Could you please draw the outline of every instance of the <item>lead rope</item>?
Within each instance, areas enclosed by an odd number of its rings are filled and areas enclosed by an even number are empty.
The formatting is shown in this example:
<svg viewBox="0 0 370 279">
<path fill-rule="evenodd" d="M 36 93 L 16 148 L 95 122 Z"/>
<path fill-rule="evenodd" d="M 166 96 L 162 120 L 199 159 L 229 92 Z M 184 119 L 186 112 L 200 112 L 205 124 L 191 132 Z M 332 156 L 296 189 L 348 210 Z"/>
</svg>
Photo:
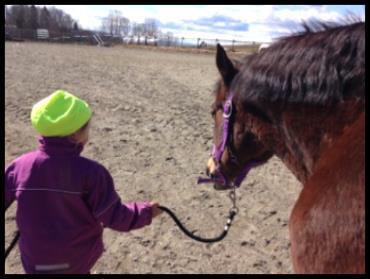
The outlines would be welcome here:
<svg viewBox="0 0 370 279">
<path fill-rule="evenodd" d="M 158 206 L 158 207 L 169 215 L 183 232 L 185 234 L 192 239 L 200 242 L 211 243 L 217 242 L 220 241 L 225 238 L 232 224 L 232 222 L 235 216 L 238 212 L 239 210 L 236 206 L 236 187 L 234 184 L 232 190 L 229 194 L 229 196 L 233 204 L 232 208 L 230 209 L 228 218 L 225 226 L 223 231 L 219 236 L 212 238 L 203 238 L 199 236 L 193 235 L 195 234 L 191 232 L 183 225 L 172 211 L 166 207 L 162 206 Z"/>
<path fill-rule="evenodd" d="M 6 248 L 5 255 L 5 260 L 9 254 L 14 247 L 18 240 L 20 236 L 20 232 L 18 231 L 16 231 L 15 237 L 13 239 L 11 243 L 7 249 Z"/>
<path fill-rule="evenodd" d="M 229 215 L 225 226 L 223 232 L 219 236 L 212 238 L 204 238 L 195 235 L 186 228 L 172 211 L 166 207 L 162 206 L 157 206 L 162 210 L 168 214 L 185 234 L 192 239 L 197 241 L 207 243 L 211 243 L 218 242 L 225 238 L 232 224 L 233 219 L 240 210 L 236 207 L 236 187 L 233 183 L 233 188 L 231 192 L 230 190 L 229 197 L 231 200 L 233 205 L 229 212 Z M 5 252 L 5 260 L 9 254 L 14 247 L 18 240 L 20 236 L 20 232 L 17 230 L 16 234 L 11 243 Z"/>
<path fill-rule="evenodd" d="M 18 229 L 15 233 L 15 236 L 12 241 L 8 248 L 5 251 L 5 260 L 9 254 L 14 247 L 18 240 L 20 236 L 20 233 Z M 6 213 L 7 209 L 11 206 L 9 205 L 8 205 L 5 210 Z"/>
</svg>

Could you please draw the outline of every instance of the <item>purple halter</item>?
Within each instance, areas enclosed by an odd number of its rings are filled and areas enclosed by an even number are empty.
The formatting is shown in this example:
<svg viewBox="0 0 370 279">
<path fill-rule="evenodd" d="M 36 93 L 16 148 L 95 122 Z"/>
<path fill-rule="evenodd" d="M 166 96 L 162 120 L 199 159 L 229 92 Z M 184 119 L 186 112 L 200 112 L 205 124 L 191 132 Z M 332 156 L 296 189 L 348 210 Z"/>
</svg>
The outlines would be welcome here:
<svg viewBox="0 0 370 279">
<path fill-rule="evenodd" d="M 218 164 L 214 178 L 205 178 L 199 177 L 198 184 L 207 183 L 217 183 L 226 186 L 231 187 L 231 186 L 239 187 L 242 182 L 252 167 L 259 165 L 255 162 L 251 162 L 244 166 L 238 177 L 234 180 L 233 185 L 229 182 L 227 178 L 220 168 L 220 164 L 222 156 L 226 147 L 227 147 L 229 132 L 228 134 L 229 128 L 230 118 L 232 114 L 232 101 L 235 93 L 231 91 L 225 102 L 223 109 L 224 111 L 223 116 L 224 120 L 223 125 L 223 134 L 222 139 L 220 143 L 217 147 L 213 144 L 212 153 L 212 157 Z"/>
</svg>

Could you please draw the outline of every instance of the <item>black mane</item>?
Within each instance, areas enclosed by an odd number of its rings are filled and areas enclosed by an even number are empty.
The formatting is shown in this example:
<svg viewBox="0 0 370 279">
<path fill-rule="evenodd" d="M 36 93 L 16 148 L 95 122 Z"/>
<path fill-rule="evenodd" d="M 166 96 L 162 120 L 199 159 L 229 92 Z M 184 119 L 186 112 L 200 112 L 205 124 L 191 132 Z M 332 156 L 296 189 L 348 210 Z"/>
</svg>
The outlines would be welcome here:
<svg viewBox="0 0 370 279">
<path fill-rule="evenodd" d="M 304 35 L 310 33 L 314 33 L 324 31 L 329 31 L 336 28 L 340 28 L 346 26 L 358 23 L 363 23 L 360 17 L 352 13 L 348 13 L 343 19 L 337 22 L 329 21 L 322 21 L 315 19 L 307 21 L 303 21 L 302 24 L 303 32 L 298 32 L 295 34 L 290 35 L 289 37 L 300 34 L 300 35 Z"/>
<path fill-rule="evenodd" d="M 310 24 L 303 23 L 305 31 L 291 36 L 282 38 L 261 53 L 247 56 L 242 61 L 242 66 L 232 82 L 231 89 L 239 93 L 244 102 L 278 102 L 284 104 L 299 103 L 321 105 L 330 105 L 354 97 L 364 100 L 365 72 L 365 22 L 356 22 L 348 25 L 328 24 L 315 22 Z"/>
</svg>

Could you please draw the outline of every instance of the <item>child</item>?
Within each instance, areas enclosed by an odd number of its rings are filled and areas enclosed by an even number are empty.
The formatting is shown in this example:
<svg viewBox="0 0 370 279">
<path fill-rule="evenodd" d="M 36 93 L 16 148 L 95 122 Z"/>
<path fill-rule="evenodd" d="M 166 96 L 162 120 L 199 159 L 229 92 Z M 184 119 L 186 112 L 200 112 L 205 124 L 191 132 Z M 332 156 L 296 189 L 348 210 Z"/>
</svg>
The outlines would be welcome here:
<svg viewBox="0 0 370 279">
<path fill-rule="evenodd" d="M 157 203 L 143 202 L 134 202 L 123 205 L 119 196 L 115 190 L 113 179 L 105 167 L 95 161 L 79 156 L 88 140 L 90 120 L 92 113 L 88 104 L 84 101 L 63 90 L 59 90 L 34 105 L 31 114 L 32 125 L 41 136 L 39 140 L 39 149 L 16 158 L 5 170 L 5 209 L 17 198 L 17 211 L 16 220 L 20 234 L 19 248 L 24 269 L 26 273 L 88 273 L 102 254 L 104 250 L 102 238 L 103 229 L 107 227 L 119 231 L 126 232 L 146 226 L 151 224 L 153 218 L 161 213 Z"/>
</svg>

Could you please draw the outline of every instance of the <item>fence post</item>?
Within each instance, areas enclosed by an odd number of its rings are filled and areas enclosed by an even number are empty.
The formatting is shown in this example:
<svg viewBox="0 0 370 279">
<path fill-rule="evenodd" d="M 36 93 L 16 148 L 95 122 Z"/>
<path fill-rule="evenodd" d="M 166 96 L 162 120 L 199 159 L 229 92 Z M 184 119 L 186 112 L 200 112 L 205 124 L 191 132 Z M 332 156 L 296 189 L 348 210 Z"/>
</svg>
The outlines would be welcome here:
<svg viewBox="0 0 370 279">
<path fill-rule="evenodd" d="M 235 51 L 234 46 L 235 40 L 233 38 L 232 43 L 232 51 L 234 52 Z"/>
<path fill-rule="evenodd" d="M 199 44 L 200 38 L 198 38 L 197 41 L 197 48 L 199 48 Z"/>
</svg>

